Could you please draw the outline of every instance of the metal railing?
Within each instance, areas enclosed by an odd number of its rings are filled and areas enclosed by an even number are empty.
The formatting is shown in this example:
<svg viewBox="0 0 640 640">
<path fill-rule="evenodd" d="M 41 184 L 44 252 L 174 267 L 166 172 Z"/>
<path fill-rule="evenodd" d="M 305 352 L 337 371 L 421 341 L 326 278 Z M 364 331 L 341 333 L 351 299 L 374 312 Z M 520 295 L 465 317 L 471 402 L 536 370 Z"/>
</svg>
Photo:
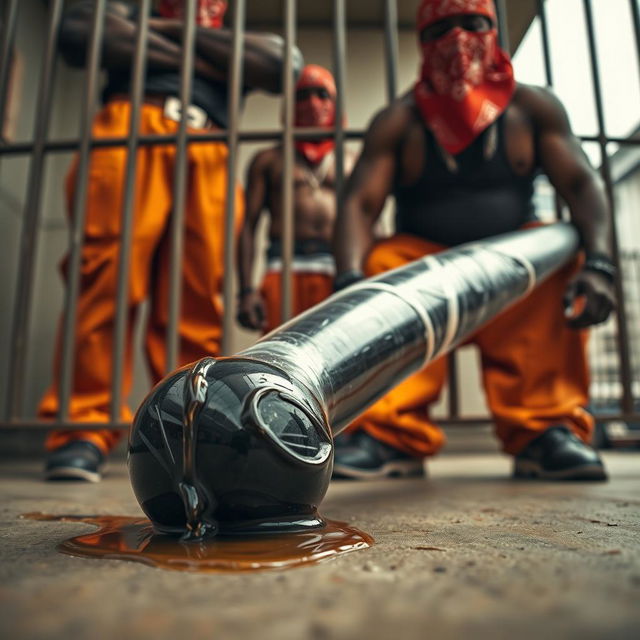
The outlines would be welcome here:
<svg viewBox="0 0 640 640">
<path fill-rule="evenodd" d="M 167 342 L 167 370 L 173 369 L 177 363 L 179 313 L 181 297 L 181 267 L 184 239 L 184 214 L 187 185 L 187 150 L 189 145 L 218 141 L 228 144 L 224 278 L 223 353 L 230 353 L 230 328 L 234 322 L 233 279 L 235 260 L 233 226 L 239 147 L 246 142 L 282 142 L 284 146 L 283 196 L 283 279 L 282 318 L 290 318 L 293 241 L 293 144 L 295 140 L 333 136 L 336 142 L 336 193 L 341 193 L 344 183 L 344 144 L 349 140 L 360 140 L 365 131 L 344 128 L 347 31 L 346 0 L 333 0 L 333 70 L 338 91 L 334 132 L 327 133 L 293 127 L 293 49 L 296 39 L 296 0 L 283 0 L 284 17 L 285 61 L 283 69 L 284 116 L 282 129 L 239 131 L 243 71 L 242 62 L 247 0 L 233 2 L 232 51 L 229 73 L 228 130 L 194 133 L 187 131 L 187 120 L 184 116 L 175 135 L 140 135 L 140 110 L 143 101 L 151 0 L 141 0 L 132 69 L 130 135 L 126 137 L 92 138 L 92 119 L 97 100 L 106 0 L 96 0 L 88 53 L 80 138 L 51 140 L 48 135 L 55 79 L 55 61 L 64 0 L 51 0 L 32 140 L 0 144 L 0 163 L 4 157 L 27 156 L 30 160 L 20 239 L 15 300 L 11 308 L 13 315 L 5 409 L 0 427 L 48 426 L 57 428 L 106 427 L 103 423 L 84 425 L 69 422 L 69 403 L 72 390 L 75 330 L 87 189 L 92 149 L 123 146 L 128 151 L 122 212 L 122 238 L 119 257 L 113 362 L 110 429 L 128 428 L 120 419 L 121 391 L 126 346 L 128 283 L 135 193 L 136 151 L 143 146 L 174 144 L 176 149 L 173 214 L 171 220 L 171 269 Z M 78 179 L 73 208 L 69 277 L 66 292 L 59 377 L 60 410 L 56 421 L 41 422 L 25 419 L 24 404 L 27 360 L 41 216 L 45 160 L 49 155 L 76 150 L 79 155 Z M 598 135 L 580 137 L 585 142 L 597 142 L 602 156 L 601 170 L 610 203 L 614 258 L 620 263 L 613 182 L 607 144 L 640 145 L 640 139 L 607 136 L 605 125 L 591 0 L 583 0 L 598 124 Z M 620 371 L 620 418 L 639 419 L 640 413 L 634 406 L 633 369 L 622 268 L 616 280 L 619 305 L 616 321 L 616 350 Z M 396 0 L 385 0 L 383 21 L 386 91 L 389 102 L 396 96 L 398 81 L 398 9 Z M 18 0 L 7 0 L 4 5 L 0 51 L 0 117 L 5 115 L 10 58 L 15 39 L 19 8 Z M 194 63 L 195 29 L 195 0 L 187 0 L 183 34 L 183 58 L 181 71 L 180 98 L 183 105 L 190 104 Z M 472 423 L 488 421 L 485 416 L 461 416 L 456 356 L 451 357 L 448 416 L 443 422 Z M 553 86 L 552 69 L 544 0 L 538 0 L 538 16 L 541 25 L 542 47 L 547 84 Z M 503 47 L 507 45 L 507 1 L 497 0 Z M 640 54 L 640 10 L 636 0 L 630 0 L 637 46 Z M 336 207 L 341 208 L 341 199 L 337 196 Z"/>
</svg>

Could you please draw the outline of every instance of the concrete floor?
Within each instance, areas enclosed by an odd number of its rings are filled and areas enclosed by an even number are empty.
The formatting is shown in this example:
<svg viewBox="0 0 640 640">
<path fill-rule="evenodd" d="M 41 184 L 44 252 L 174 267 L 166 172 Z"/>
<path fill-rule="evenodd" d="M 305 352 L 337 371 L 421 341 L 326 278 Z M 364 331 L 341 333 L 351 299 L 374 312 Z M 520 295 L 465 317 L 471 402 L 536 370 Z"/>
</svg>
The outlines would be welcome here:
<svg viewBox="0 0 640 640">
<path fill-rule="evenodd" d="M 314 566 L 279 572 L 224 575 L 169 572 L 126 561 L 77 559 L 55 552 L 56 544 L 69 537 L 94 530 L 83 523 L 41 522 L 19 519 L 20 514 L 33 511 L 80 514 L 140 515 L 122 460 L 115 463 L 101 485 L 45 484 L 38 479 L 39 463 L 1 462 L 0 636 L 7 639 L 64 638 L 84 639 L 175 638 L 345 639 L 552 638 L 640 638 L 640 452 L 613 452 L 605 456 L 612 478 L 609 483 L 559 484 L 510 481 L 510 460 L 497 455 L 448 455 L 429 463 L 430 480 L 398 480 L 369 483 L 334 483 L 321 509 L 326 517 L 348 521 L 376 537 L 376 546 Z"/>
</svg>

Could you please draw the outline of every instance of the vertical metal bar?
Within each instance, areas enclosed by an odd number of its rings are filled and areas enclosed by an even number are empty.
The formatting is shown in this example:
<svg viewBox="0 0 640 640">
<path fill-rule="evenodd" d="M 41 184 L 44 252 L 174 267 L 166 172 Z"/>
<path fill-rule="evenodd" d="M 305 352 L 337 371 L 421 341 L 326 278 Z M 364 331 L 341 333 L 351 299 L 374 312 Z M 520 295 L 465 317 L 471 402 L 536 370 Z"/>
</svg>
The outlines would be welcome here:
<svg viewBox="0 0 640 640">
<path fill-rule="evenodd" d="M 282 190 L 283 194 L 283 225 L 282 240 L 281 319 L 283 323 L 292 316 L 292 261 L 294 249 L 294 223 L 293 182 L 294 160 L 293 130 L 294 90 L 293 63 L 293 49 L 295 45 L 296 5 L 296 0 L 285 0 L 285 62 L 283 72 L 284 109 Z"/>
<path fill-rule="evenodd" d="M 510 43 L 508 29 L 508 18 L 506 0 L 495 0 L 498 23 L 498 34 L 500 47 L 510 53 Z"/>
<path fill-rule="evenodd" d="M 171 226 L 171 250 L 169 288 L 169 307 L 167 333 L 166 373 L 176 368 L 180 341 L 179 328 L 183 271 L 182 266 L 184 246 L 184 227 L 186 200 L 187 172 L 187 141 L 188 107 L 191 101 L 193 68 L 194 68 L 195 22 L 196 12 L 195 0 L 187 0 L 185 7 L 182 41 L 181 89 L 180 87 L 181 115 L 178 130 L 176 148 L 174 173 L 173 206 Z"/>
<path fill-rule="evenodd" d="M 630 0 L 631 9 L 633 20 L 634 29 L 636 46 L 637 54 L 637 59 L 640 72 L 640 0 Z"/>
<path fill-rule="evenodd" d="M 598 124 L 598 135 L 601 154 L 601 161 L 602 175 L 605 182 L 609 202 L 611 229 L 611 240 L 612 256 L 618 268 L 615 283 L 618 307 L 617 311 L 618 349 L 622 376 L 623 396 L 623 412 L 631 414 L 633 402 L 631 387 L 632 373 L 629 349 L 629 339 L 627 327 L 627 317 L 621 268 L 616 219 L 614 191 L 610 165 L 607 149 L 607 141 L 605 130 L 604 112 L 593 17 L 592 11 L 591 0 L 583 0 L 587 29 L 590 59 Z"/>
<path fill-rule="evenodd" d="M 553 87 L 553 79 L 548 29 L 548 24 L 546 14 L 545 0 L 537 0 L 537 11 L 541 29 L 541 35 L 545 72 L 546 84 L 549 88 Z M 560 221 L 563 217 L 563 204 L 556 190 L 554 189 L 555 194 L 554 199 L 556 219 Z"/>
<path fill-rule="evenodd" d="M 58 34 L 62 12 L 63 0 L 54 0 L 51 5 L 49 15 L 49 25 L 39 86 L 34 132 L 34 147 L 29 172 L 25 208 L 20 240 L 15 300 L 9 358 L 9 365 L 12 369 L 8 377 L 6 411 L 8 420 L 18 416 L 22 413 L 23 391 L 26 366 L 27 343 L 31 312 L 37 250 L 37 235 L 40 224 L 41 189 L 43 181 L 45 152 L 44 145 L 47 134 L 51 109 L 54 73 Z"/>
<path fill-rule="evenodd" d="M 97 0 L 95 4 L 86 76 L 86 85 L 81 116 L 79 162 L 76 180 L 69 248 L 69 269 L 65 297 L 63 325 L 62 353 L 60 374 L 58 419 L 65 422 L 69 415 L 69 402 L 74 372 L 75 337 L 77 304 L 80 286 L 80 275 L 86 213 L 93 120 L 99 85 L 99 72 L 104 26 L 106 0 Z"/>
<path fill-rule="evenodd" d="M 460 417 L 459 404 L 459 393 L 457 357 L 457 350 L 456 350 L 449 353 L 447 357 L 448 367 L 448 418 L 454 420 Z"/>
<path fill-rule="evenodd" d="M 336 190 L 336 214 L 340 217 L 342 210 L 342 194 L 344 186 L 344 145 L 345 139 L 344 126 L 345 102 L 346 31 L 346 15 L 345 0 L 334 0 L 333 70 L 337 89 L 335 126 L 334 131 L 335 140 Z"/>
<path fill-rule="evenodd" d="M 548 26 L 546 15 L 545 2 L 547 0 L 537 0 L 537 11 L 541 29 L 541 36 L 546 83 L 548 87 L 553 87 L 553 78 L 549 43 Z"/>
<path fill-rule="evenodd" d="M 397 0 L 385 0 L 385 52 L 386 78 L 387 98 L 390 104 L 395 98 L 397 93 L 398 45 L 398 33 Z"/>
<path fill-rule="evenodd" d="M 243 57 L 244 35 L 246 16 L 246 0 L 236 0 L 234 8 L 232 48 L 232 56 L 230 72 L 230 83 L 228 110 L 229 120 L 227 135 L 229 150 L 227 166 L 227 182 L 225 224 L 224 263 L 224 308 L 222 345 L 221 350 L 223 355 L 228 355 L 232 352 L 231 337 L 231 330 L 234 320 L 234 309 L 231 303 L 233 299 L 233 281 L 235 254 L 235 238 L 234 227 L 236 199 L 235 200 L 238 165 L 238 135 L 240 118 L 241 96 L 243 77 Z"/>
<path fill-rule="evenodd" d="M 140 132 L 141 112 L 146 66 L 147 44 L 151 0 L 142 0 L 139 9 L 131 93 L 131 108 L 127 152 L 127 159 L 121 221 L 121 241 L 119 254 L 116 311 L 114 334 L 112 377 L 112 390 L 110 411 L 112 422 L 120 421 L 120 408 L 122 401 L 122 386 L 128 328 L 129 308 L 129 275 L 132 244 L 132 228 L 136 187 L 137 152 Z"/>
<path fill-rule="evenodd" d="M 18 0 L 8 0 L 5 9 L 3 17 L 3 28 L 0 37 L 0 137 L 4 126 L 4 118 L 8 91 L 10 64 L 12 57 L 12 51 L 16 33 L 17 11 Z"/>
</svg>

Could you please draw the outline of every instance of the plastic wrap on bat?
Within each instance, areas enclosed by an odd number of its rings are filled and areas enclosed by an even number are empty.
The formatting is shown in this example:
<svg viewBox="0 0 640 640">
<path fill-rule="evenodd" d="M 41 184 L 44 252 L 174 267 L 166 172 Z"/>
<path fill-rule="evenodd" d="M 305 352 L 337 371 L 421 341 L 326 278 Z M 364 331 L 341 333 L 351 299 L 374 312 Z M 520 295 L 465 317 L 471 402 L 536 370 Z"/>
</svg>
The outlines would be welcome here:
<svg viewBox="0 0 640 640">
<path fill-rule="evenodd" d="M 393 387 L 427 363 L 450 350 L 573 258 L 578 247 L 578 234 L 571 225 L 559 223 L 504 235 L 448 250 L 356 284 L 293 319 L 235 357 L 214 359 L 207 358 L 174 372 L 154 388 L 137 412 L 130 437 L 129 458 L 130 476 L 137 499 L 158 530 L 195 537 L 219 533 L 248 533 L 322 526 L 316 510 L 329 485 L 332 461 L 332 436 Z"/>
</svg>

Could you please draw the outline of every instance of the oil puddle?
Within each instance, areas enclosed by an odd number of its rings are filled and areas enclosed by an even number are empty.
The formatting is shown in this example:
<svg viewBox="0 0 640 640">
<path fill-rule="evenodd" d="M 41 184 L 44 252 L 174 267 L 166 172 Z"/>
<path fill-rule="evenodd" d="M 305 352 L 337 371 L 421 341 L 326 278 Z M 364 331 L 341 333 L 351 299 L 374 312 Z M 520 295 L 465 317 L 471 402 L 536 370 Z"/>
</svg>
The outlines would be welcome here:
<svg viewBox="0 0 640 640">
<path fill-rule="evenodd" d="M 57 549 L 61 552 L 72 556 L 133 561 L 168 570 L 204 573 L 239 572 L 289 569 L 306 565 L 315 564 L 342 554 L 367 548 L 374 544 L 373 537 L 343 522 L 325 520 L 326 526 L 304 532 L 281 534 L 264 534 L 248 537 L 220 537 L 185 542 L 176 537 L 155 533 L 148 519 L 122 516 L 52 515 L 37 513 L 22 514 L 22 518 L 43 521 L 82 522 L 99 527 L 97 532 L 73 537 L 59 544 Z"/>
</svg>

